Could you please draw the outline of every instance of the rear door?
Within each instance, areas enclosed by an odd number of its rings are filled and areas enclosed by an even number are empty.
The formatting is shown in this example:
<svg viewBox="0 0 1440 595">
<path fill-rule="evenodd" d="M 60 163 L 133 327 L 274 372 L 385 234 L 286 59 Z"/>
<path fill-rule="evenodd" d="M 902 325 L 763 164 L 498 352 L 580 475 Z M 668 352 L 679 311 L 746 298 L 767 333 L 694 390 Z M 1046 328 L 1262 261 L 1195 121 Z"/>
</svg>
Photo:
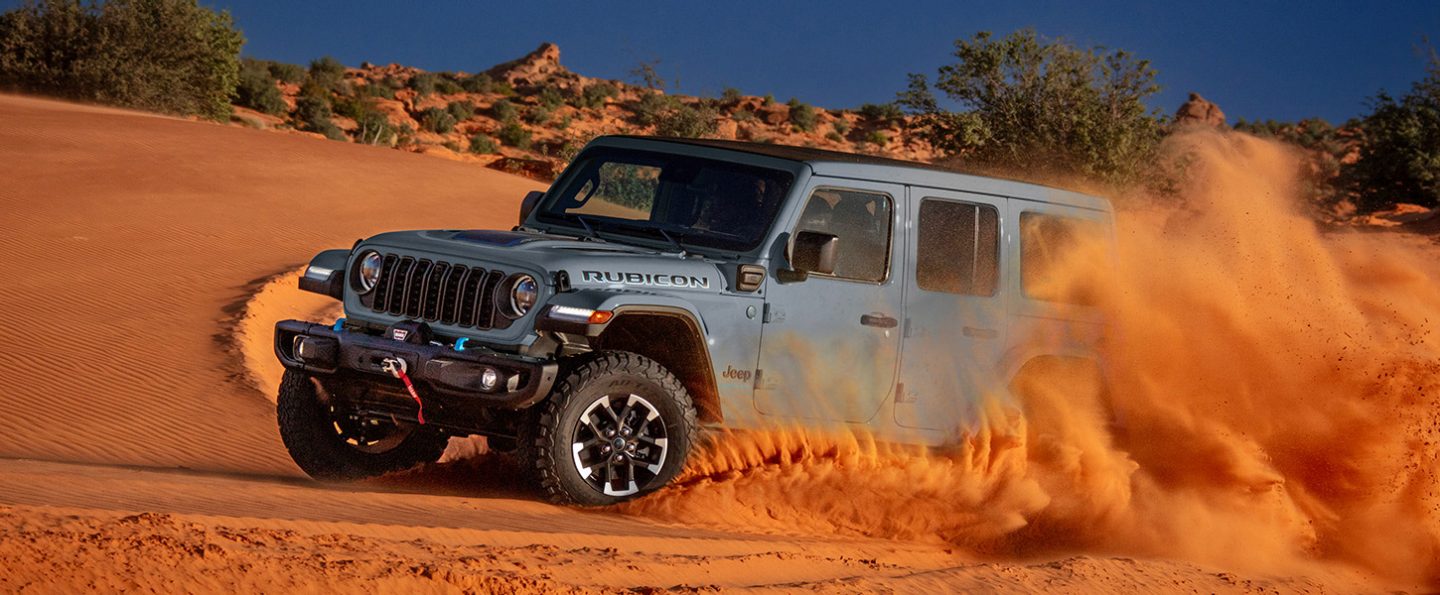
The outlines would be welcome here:
<svg viewBox="0 0 1440 595">
<path fill-rule="evenodd" d="M 802 229 L 832 234 L 839 238 L 836 269 L 833 275 L 811 274 L 805 281 L 781 283 L 776 270 L 770 271 L 755 394 L 756 409 L 769 416 L 863 422 L 874 418 L 893 391 L 900 345 L 904 262 L 903 237 L 903 185 L 813 178 L 800 213 L 791 219 L 790 237 Z M 783 259 L 776 259 L 775 269 L 789 266 Z"/>
<path fill-rule="evenodd" d="M 997 369 L 1004 347 L 1007 319 L 1001 271 L 1002 239 L 1007 199 L 960 192 L 911 187 L 912 232 L 905 246 L 913 269 L 904 276 L 906 309 L 903 354 L 894 410 L 895 423 L 908 428 L 953 431 L 977 418 L 977 407 L 986 391 L 997 388 Z"/>
</svg>

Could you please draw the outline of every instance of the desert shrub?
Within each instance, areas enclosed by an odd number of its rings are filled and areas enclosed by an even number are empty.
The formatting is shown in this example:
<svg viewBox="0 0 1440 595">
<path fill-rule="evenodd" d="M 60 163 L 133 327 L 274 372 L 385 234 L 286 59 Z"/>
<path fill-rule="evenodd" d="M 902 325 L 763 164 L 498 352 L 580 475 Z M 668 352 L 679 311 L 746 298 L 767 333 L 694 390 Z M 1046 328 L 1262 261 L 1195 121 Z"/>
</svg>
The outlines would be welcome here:
<svg viewBox="0 0 1440 595">
<path fill-rule="evenodd" d="M 513 119 L 505 122 L 497 132 L 497 136 L 501 142 L 506 145 L 526 150 L 530 148 L 532 142 L 531 133 L 527 130 L 518 122 Z"/>
<path fill-rule="evenodd" d="M 722 102 L 729 103 L 735 103 L 740 101 L 744 97 L 741 91 L 732 87 L 726 87 L 722 92 L 720 99 Z"/>
<path fill-rule="evenodd" d="M 448 149 L 457 153 L 461 152 L 460 144 L 452 140 L 450 141 L 445 141 L 442 146 Z"/>
<path fill-rule="evenodd" d="M 1358 122 L 1361 140 L 1358 160 L 1344 167 L 1342 173 L 1344 186 L 1352 193 L 1360 210 L 1366 212 L 1387 208 L 1399 202 L 1405 202 L 1428 206 L 1440 206 L 1440 59 L 1432 49 L 1425 76 L 1404 96 L 1396 99 L 1383 91 L 1371 100 L 1372 111 Z"/>
<path fill-rule="evenodd" d="M 681 104 L 672 109 L 661 113 L 656 120 L 656 134 L 662 136 L 693 138 L 701 138 L 714 135 L 717 128 L 716 118 L 717 114 L 713 108 L 705 107 L 694 107 Z"/>
<path fill-rule="evenodd" d="M 762 99 L 762 105 L 766 107 L 771 106 L 775 104 L 775 100 L 772 94 L 765 94 Z"/>
<path fill-rule="evenodd" d="M 436 93 L 445 94 L 455 94 L 464 92 L 464 88 L 449 75 L 443 75 L 436 79 L 434 85 Z"/>
<path fill-rule="evenodd" d="M 755 120 L 756 118 L 753 112 L 745 109 L 741 109 L 735 111 L 731 116 L 732 119 L 737 122 L 747 122 Z"/>
<path fill-rule="evenodd" d="M 171 113 L 192 114 L 223 121 L 231 114 L 230 100 L 239 80 L 239 52 L 244 40 L 227 11 L 217 12 L 199 5 L 195 0 L 113 0 L 101 3 L 82 3 L 77 0 L 51 0 L 26 4 L 0 15 L 0 88 L 30 92 Z"/>
<path fill-rule="evenodd" d="M 519 110 L 513 103 L 508 100 L 502 99 L 495 102 L 491 107 L 492 116 L 497 120 L 504 122 L 516 120 L 519 116 Z"/>
<path fill-rule="evenodd" d="M 882 147 L 888 144 L 890 140 L 889 136 L 880 131 L 876 130 L 877 131 L 872 131 L 865 135 L 864 139 L 864 143 L 880 147 Z"/>
<path fill-rule="evenodd" d="M 882 123 L 902 118 L 904 114 L 900 106 L 893 102 L 879 104 L 869 103 L 862 104 L 858 109 L 858 113 L 867 120 L 878 122 Z"/>
<path fill-rule="evenodd" d="M 816 128 L 817 122 L 817 115 L 813 107 L 809 105 L 792 98 L 787 104 L 790 108 L 789 115 L 789 120 L 796 130 L 803 132 L 811 132 Z"/>
<path fill-rule="evenodd" d="M 543 125 L 551 120 L 553 113 L 550 109 L 542 105 L 531 107 L 526 112 L 524 120 L 533 125 Z"/>
<path fill-rule="evenodd" d="M 499 148 L 494 139 L 483 133 L 477 133 L 470 138 L 468 148 L 469 152 L 477 154 L 490 154 L 497 153 Z"/>
<path fill-rule="evenodd" d="M 842 118 L 837 118 L 832 124 L 833 132 L 842 136 L 848 133 L 851 127 L 849 121 Z"/>
<path fill-rule="evenodd" d="M 657 93 L 644 93 L 640 99 L 629 106 L 635 117 L 635 121 L 642 126 L 654 125 L 665 111 L 674 109 L 680 103 L 673 97 Z"/>
<path fill-rule="evenodd" d="M 344 92 L 348 86 L 344 80 L 345 70 L 344 65 L 334 58 L 329 56 L 324 56 L 311 62 L 308 71 L 308 80 L 321 88 L 331 92 Z"/>
<path fill-rule="evenodd" d="M 511 84 L 506 81 L 496 81 L 492 88 L 492 92 L 507 97 L 514 96 L 516 92 Z"/>
<path fill-rule="evenodd" d="M 1143 100 L 1159 90 L 1150 64 L 1123 51 L 1108 52 L 1099 48 L 1080 49 L 1062 40 L 1043 40 L 1032 30 L 1022 30 L 997 40 L 986 31 L 956 42 L 955 63 L 940 67 L 933 87 L 960 106 L 962 112 L 941 108 L 925 75 L 911 74 L 909 88 L 898 96 L 901 106 L 919 115 L 915 131 L 949 155 L 964 155 L 966 161 L 984 167 L 995 167 L 1044 175 L 1055 173 L 1078 174 L 1124 186 L 1139 181 L 1157 150 L 1162 131 L 1159 115 L 1147 109 Z"/>
<path fill-rule="evenodd" d="M 270 61 L 266 62 L 271 77 L 282 82 L 293 84 L 299 84 L 304 80 L 306 73 L 305 67 L 295 64 Z"/>
<path fill-rule="evenodd" d="M 542 89 L 538 95 L 538 99 L 539 105 L 549 110 L 553 110 L 559 107 L 565 103 L 564 97 L 558 88 L 553 85 L 547 85 Z"/>
<path fill-rule="evenodd" d="M 454 130 L 457 120 L 450 112 L 445 109 L 435 107 L 431 107 L 422 111 L 420 115 L 420 122 L 423 129 L 439 134 L 445 134 Z"/>
<path fill-rule="evenodd" d="M 358 121 L 363 114 L 370 109 L 368 102 L 368 98 L 357 94 L 353 94 L 332 98 L 331 105 L 332 112 L 336 115 L 347 117 Z"/>
<path fill-rule="evenodd" d="M 584 89 L 577 100 L 576 106 L 588 109 L 598 109 L 604 107 L 608 100 L 618 95 L 618 90 L 613 84 L 603 81 L 588 85 Z"/>
<path fill-rule="evenodd" d="M 235 94 L 235 101 L 238 105 L 273 115 L 283 115 L 289 108 L 285 102 L 267 65 L 261 61 L 245 59 L 242 63 Z"/>
<path fill-rule="evenodd" d="M 428 72 L 423 72 L 413 75 L 407 82 L 407 87 L 415 91 L 421 98 L 432 94 L 436 92 L 437 81 L 441 78 L 437 74 Z"/>
<path fill-rule="evenodd" d="M 447 105 L 446 110 L 457 122 L 465 121 L 473 117 L 476 112 L 474 104 L 468 101 L 452 101 Z"/>
<path fill-rule="evenodd" d="M 461 88 L 466 92 L 480 94 L 485 94 L 493 92 L 494 86 L 494 81 L 488 74 L 480 73 L 462 79 L 459 83 Z"/>
<path fill-rule="evenodd" d="M 840 133 L 833 130 L 826 135 L 826 139 L 836 142 L 844 142 L 844 136 Z"/>
<path fill-rule="evenodd" d="M 361 92 L 367 96 L 394 100 L 396 96 L 395 92 L 400 88 L 400 84 L 392 77 L 388 76 L 380 80 L 370 82 L 363 87 Z"/>
<path fill-rule="evenodd" d="M 364 110 L 357 119 L 357 128 L 355 136 L 355 142 L 363 144 L 376 145 L 392 145 L 396 143 L 398 138 L 398 133 L 384 114 L 373 110 Z"/>
</svg>

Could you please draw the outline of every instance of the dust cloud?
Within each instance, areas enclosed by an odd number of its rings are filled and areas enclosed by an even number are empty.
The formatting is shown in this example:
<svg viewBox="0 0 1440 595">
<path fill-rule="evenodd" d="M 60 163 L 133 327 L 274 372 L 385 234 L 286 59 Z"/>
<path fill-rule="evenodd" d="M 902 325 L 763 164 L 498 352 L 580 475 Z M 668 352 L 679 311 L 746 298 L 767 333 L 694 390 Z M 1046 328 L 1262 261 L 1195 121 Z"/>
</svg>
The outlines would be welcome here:
<svg viewBox="0 0 1440 595">
<path fill-rule="evenodd" d="M 1168 557 L 1263 572 L 1301 571 L 1336 564 L 1396 585 L 1440 586 L 1440 342 L 1429 330 L 1440 319 L 1439 248 L 1395 234 L 1324 233 L 1301 213 L 1295 156 L 1279 145 L 1241 134 L 1208 132 L 1178 134 L 1167 141 L 1167 154 L 1187 156 L 1188 177 L 1177 200 L 1117 197 L 1118 265 L 1094 266 L 1105 258 L 1080 257 L 1066 268 L 1095 295 L 1109 322 L 1102 350 L 1108 390 L 1064 367 L 1019 379 L 1010 388 L 1017 398 L 987 398 L 977 429 L 944 455 L 880 442 L 852 433 L 791 429 L 726 436 L 699 451 L 676 485 L 619 508 L 626 514 L 760 531 L 803 531 L 941 541 L 983 556 L 1021 557 L 1076 552 Z"/>
</svg>

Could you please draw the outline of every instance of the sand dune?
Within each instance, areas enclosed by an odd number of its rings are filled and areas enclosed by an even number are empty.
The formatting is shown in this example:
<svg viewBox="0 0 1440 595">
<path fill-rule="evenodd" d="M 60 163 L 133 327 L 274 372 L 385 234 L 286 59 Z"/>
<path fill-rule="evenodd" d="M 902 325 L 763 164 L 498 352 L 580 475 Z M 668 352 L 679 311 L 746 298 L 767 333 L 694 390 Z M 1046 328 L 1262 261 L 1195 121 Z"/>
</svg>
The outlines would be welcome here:
<svg viewBox="0 0 1440 595">
<path fill-rule="evenodd" d="M 278 376 L 265 339 L 273 319 L 334 315 L 333 303 L 293 290 L 293 272 L 317 251 L 390 228 L 509 227 L 519 198 L 537 183 L 479 167 L 382 149 L 14 96 L 0 96 L 0 362 L 0 401 L 7 422 L 0 432 L 0 590 L 329 591 L 333 590 L 579 592 L 678 586 L 840 592 L 884 590 L 1165 591 L 1217 592 L 1366 590 L 1361 578 L 1339 571 L 1314 578 L 1245 576 L 1183 562 L 1091 556 L 985 562 L 941 544 L 787 532 L 761 535 L 732 531 L 710 518 L 703 528 L 601 512 L 581 512 L 544 505 L 504 478 L 514 470 L 487 458 L 443 464 L 345 489 L 321 487 L 302 478 L 277 440 L 270 394 Z"/>
</svg>

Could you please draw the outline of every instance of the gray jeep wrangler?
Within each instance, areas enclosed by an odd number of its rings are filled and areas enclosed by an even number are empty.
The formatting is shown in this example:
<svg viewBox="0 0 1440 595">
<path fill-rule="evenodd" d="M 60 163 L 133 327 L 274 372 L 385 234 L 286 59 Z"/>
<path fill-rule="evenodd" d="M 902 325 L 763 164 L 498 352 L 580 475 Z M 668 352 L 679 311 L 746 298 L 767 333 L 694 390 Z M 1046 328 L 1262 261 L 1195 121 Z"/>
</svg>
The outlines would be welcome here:
<svg viewBox="0 0 1440 595">
<path fill-rule="evenodd" d="M 1007 385 L 1028 365 L 1051 357 L 1093 363 L 1100 318 L 1081 296 L 1061 294 L 1047 282 L 1047 272 L 1083 234 L 1111 234 L 1111 207 L 1099 198 L 1028 184 L 960 174 L 920 164 L 803 148 L 729 141 L 609 136 L 591 142 L 548 190 L 524 197 L 517 227 L 510 231 L 437 230 L 384 233 L 314 257 L 300 281 L 301 288 L 343 300 L 345 317 L 331 324 L 289 320 L 276 324 L 275 352 L 286 369 L 278 400 L 278 422 L 284 442 L 300 469 L 321 480 L 355 480 L 438 460 L 450 436 L 485 435 L 496 449 L 514 451 L 555 502 L 597 506 L 634 498 L 662 487 L 680 472 L 702 428 L 749 429 L 787 425 L 859 427 L 883 440 L 941 447 L 955 443 L 978 423 L 982 398 L 1006 398 Z"/>
</svg>

